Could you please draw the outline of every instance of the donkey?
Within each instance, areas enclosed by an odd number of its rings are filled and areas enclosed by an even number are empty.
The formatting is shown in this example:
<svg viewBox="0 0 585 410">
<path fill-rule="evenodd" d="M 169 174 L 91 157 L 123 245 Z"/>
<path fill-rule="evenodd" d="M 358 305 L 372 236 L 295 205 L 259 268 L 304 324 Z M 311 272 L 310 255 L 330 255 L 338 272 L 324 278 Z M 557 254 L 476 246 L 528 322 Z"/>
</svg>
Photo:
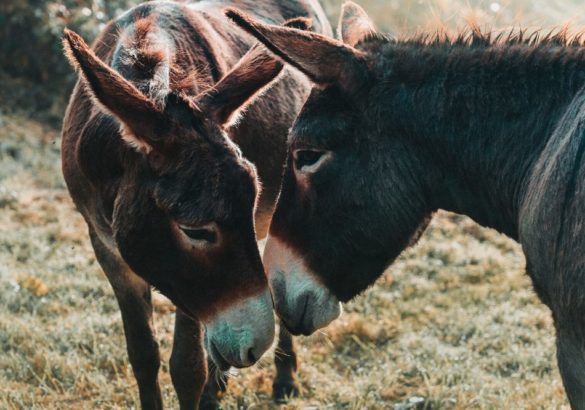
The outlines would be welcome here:
<svg viewBox="0 0 585 410">
<path fill-rule="evenodd" d="M 377 33 L 366 13 L 354 3 L 344 4 L 337 40 L 318 34 L 267 25 L 231 9 L 229 16 L 279 57 L 305 74 L 315 85 L 289 135 L 289 152 L 281 191 L 270 229 L 264 259 L 277 312 L 291 332 L 309 334 L 331 322 L 339 313 L 339 302 L 348 301 L 374 282 L 404 249 L 416 241 L 436 210 L 443 209 L 467 215 L 479 223 L 498 230 L 522 244 L 529 276 L 540 299 L 551 309 L 557 335 L 557 360 L 572 409 L 585 409 L 585 51 L 580 38 L 568 38 L 565 31 L 540 38 L 537 34 L 526 38 L 523 32 L 494 36 L 474 29 L 451 40 L 441 35 L 399 41 Z"/>
<path fill-rule="evenodd" d="M 234 27 L 224 15 L 223 7 L 232 3 L 251 11 L 257 18 L 273 23 L 295 18 L 290 24 L 305 29 L 310 17 L 314 29 L 327 35 L 332 30 L 317 0 L 298 0 L 285 2 L 240 0 L 194 3 L 150 2 L 135 7 L 107 25 L 90 49 L 78 35 L 66 29 L 63 43 L 70 63 L 81 72 L 65 115 L 62 134 L 62 161 L 64 177 L 74 202 L 87 223 L 94 251 L 112 286 L 121 310 L 129 357 L 138 385 L 141 404 L 146 410 L 163 408 L 158 379 L 160 360 L 152 314 L 151 285 L 177 305 L 174 341 L 170 364 L 171 377 L 182 409 L 198 407 L 207 375 L 203 337 L 203 325 L 209 355 L 221 370 L 252 365 L 271 344 L 275 333 L 272 301 L 256 240 L 265 236 L 280 184 L 288 131 L 310 88 L 310 83 L 299 73 L 286 70 L 269 91 L 266 86 L 281 73 L 283 65 L 258 46 L 246 53 L 254 39 Z M 296 357 L 290 335 L 282 328 L 277 368 L 274 390 L 276 398 L 295 392 Z M 212 397 L 221 386 L 211 382 L 207 390 Z"/>
</svg>

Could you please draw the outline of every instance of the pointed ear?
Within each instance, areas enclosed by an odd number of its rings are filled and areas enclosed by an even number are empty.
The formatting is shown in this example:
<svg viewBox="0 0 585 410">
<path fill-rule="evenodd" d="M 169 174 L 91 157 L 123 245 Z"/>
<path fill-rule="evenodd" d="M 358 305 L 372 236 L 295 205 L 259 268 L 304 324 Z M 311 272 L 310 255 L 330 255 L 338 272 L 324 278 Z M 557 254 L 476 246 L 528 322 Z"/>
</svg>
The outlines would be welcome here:
<svg viewBox="0 0 585 410">
<path fill-rule="evenodd" d="M 220 125 L 226 125 L 233 121 L 237 114 L 253 101 L 256 96 L 260 95 L 279 74 L 282 70 L 283 64 L 271 55 L 260 45 L 256 43 L 242 58 L 221 80 L 210 89 L 193 99 L 193 105 Z"/>
<path fill-rule="evenodd" d="M 162 143 L 159 137 L 165 125 L 164 117 L 154 104 L 131 83 L 97 57 L 80 36 L 72 31 L 65 29 L 63 43 L 68 60 L 73 67 L 80 70 L 83 78 L 90 92 L 100 104 L 109 112 L 118 118 L 123 123 L 122 136 L 128 143 L 141 151 L 148 153 L 154 148 L 158 148 Z"/>
<path fill-rule="evenodd" d="M 359 84 L 364 76 L 365 65 L 363 53 L 334 39 L 316 33 L 303 31 L 292 28 L 264 24 L 253 19 L 244 13 L 232 8 L 228 8 L 225 14 L 239 26 L 255 37 L 268 48 L 271 52 L 302 72 L 315 83 L 320 84 L 336 83 L 349 90 Z"/>
<path fill-rule="evenodd" d="M 211 116 L 218 123 L 222 125 L 229 124 L 238 113 L 245 108 L 258 96 L 264 92 L 283 69 L 283 64 L 269 53 L 261 44 L 257 43 L 239 61 L 216 85 L 202 95 L 195 98 L 194 103 L 200 110 Z M 305 18 L 297 18 L 285 22 L 284 26 L 293 27 L 303 30 L 310 29 L 311 21 Z"/>
<path fill-rule="evenodd" d="M 362 8 L 358 5 L 350 1 L 343 4 L 341 13 L 337 29 L 337 37 L 346 44 L 353 47 L 362 40 L 373 33 L 377 31 L 373 22 Z"/>
</svg>

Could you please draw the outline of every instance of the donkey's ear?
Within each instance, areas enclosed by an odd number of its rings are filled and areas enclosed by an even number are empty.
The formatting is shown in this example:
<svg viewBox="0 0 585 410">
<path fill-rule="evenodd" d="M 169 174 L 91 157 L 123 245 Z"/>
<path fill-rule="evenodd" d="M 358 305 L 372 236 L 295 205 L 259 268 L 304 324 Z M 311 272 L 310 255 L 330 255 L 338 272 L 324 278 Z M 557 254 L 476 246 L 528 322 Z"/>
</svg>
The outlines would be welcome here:
<svg viewBox="0 0 585 410">
<path fill-rule="evenodd" d="M 354 46 L 369 35 L 376 32 L 376 29 L 374 24 L 365 11 L 358 5 L 350 1 L 343 4 L 338 26 L 337 29 L 337 37 L 346 44 L 353 47 Z"/>
<path fill-rule="evenodd" d="M 232 8 L 228 8 L 225 14 L 239 26 L 255 37 L 276 55 L 308 76 L 314 83 L 321 84 L 337 83 L 344 88 L 352 88 L 357 85 L 364 76 L 365 64 L 363 60 L 363 53 L 339 41 L 320 34 L 300 30 L 292 28 L 265 24 L 254 20 L 244 13 Z"/>
<path fill-rule="evenodd" d="M 158 137 L 165 125 L 164 117 L 154 104 L 131 83 L 97 57 L 80 36 L 72 31 L 65 29 L 63 42 L 66 56 L 73 67 L 80 70 L 87 86 L 94 97 L 105 109 L 118 118 L 123 123 L 122 134 L 123 138 L 130 144 L 141 151 L 148 153 L 154 148 L 162 147 L 162 142 Z"/>
<path fill-rule="evenodd" d="M 198 109 L 209 115 L 218 123 L 222 125 L 229 124 L 238 113 L 245 108 L 258 96 L 264 92 L 283 69 L 283 64 L 269 53 L 261 44 L 257 43 L 240 60 L 214 87 L 195 98 L 194 102 Z M 311 20 L 304 18 L 297 18 L 284 22 L 285 26 L 306 30 L 311 27 Z"/>
</svg>

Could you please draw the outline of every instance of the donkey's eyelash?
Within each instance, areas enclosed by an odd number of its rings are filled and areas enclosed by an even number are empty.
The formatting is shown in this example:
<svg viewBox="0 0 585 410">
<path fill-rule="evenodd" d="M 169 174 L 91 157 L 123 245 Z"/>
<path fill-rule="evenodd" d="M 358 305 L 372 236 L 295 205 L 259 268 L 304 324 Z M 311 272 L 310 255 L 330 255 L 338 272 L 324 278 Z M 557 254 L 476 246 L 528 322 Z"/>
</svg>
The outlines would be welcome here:
<svg viewBox="0 0 585 410">
<path fill-rule="evenodd" d="M 206 228 L 198 228 L 194 227 L 180 226 L 180 228 L 186 236 L 187 235 L 191 239 L 197 241 L 202 241 L 207 242 L 211 244 L 217 242 L 218 236 L 216 231 L 212 229 Z"/>
<path fill-rule="evenodd" d="M 301 169 L 305 166 L 309 166 L 315 163 L 320 159 L 323 154 L 323 151 L 307 150 L 300 150 L 295 153 L 295 157 L 297 169 Z"/>
<path fill-rule="evenodd" d="M 299 171 L 310 173 L 314 172 L 323 165 L 324 162 L 331 158 L 331 152 L 322 150 L 310 149 L 301 149 L 294 151 L 293 156 L 295 169 Z"/>
</svg>

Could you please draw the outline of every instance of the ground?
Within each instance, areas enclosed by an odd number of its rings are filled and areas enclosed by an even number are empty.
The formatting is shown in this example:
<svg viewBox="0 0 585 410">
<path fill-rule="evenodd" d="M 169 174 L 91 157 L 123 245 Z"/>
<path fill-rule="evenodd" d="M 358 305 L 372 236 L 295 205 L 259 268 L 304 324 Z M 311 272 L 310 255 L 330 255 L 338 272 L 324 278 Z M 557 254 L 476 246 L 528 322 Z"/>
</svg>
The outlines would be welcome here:
<svg viewBox="0 0 585 410">
<path fill-rule="evenodd" d="M 299 379 L 302 386 L 302 397 L 291 401 L 281 409 L 547 409 L 568 408 L 555 361 L 554 332 L 549 311 L 537 300 L 526 275 L 520 246 L 492 230 L 483 229 L 466 218 L 442 212 L 437 215 L 417 246 L 405 252 L 372 288 L 346 306 L 342 318 L 315 336 L 297 338 L 300 362 Z M 116 409 L 139 408 L 136 384 L 127 360 L 121 319 L 113 293 L 93 255 L 83 220 L 72 205 L 61 176 L 59 154 L 59 131 L 30 118 L 32 114 L 14 115 L 0 112 L 0 409 Z M 523 26 L 550 27 L 571 19 L 578 24 L 583 22 L 582 4 L 578 1 L 395 0 L 387 1 L 360 1 L 386 30 L 414 32 L 414 28 L 426 28 L 440 20 L 445 26 L 460 25 L 466 19 L 498 26 L 521 22 Z M 277 409 L 270 397 L 274 367 L 270 353 L 255 368 L 233 372 L 223 403 L 226 409 Z M 159 308 L 155 316 L 163 359 L 160 376 L 166 407 L 179 407 L 170 382 L 168 363 L 172 341 L 174 312 Z M 326 1 L 327 11 L 334 17 L 340 2 Z"/>
<path fill-rule="evenodd" d="M 494 408 L 543 409 L 558 408 L 567 404 L 555 362 L 554 333 L 549 312 L 536 298 L 524 270 L 524 260 L 518 245 L 496 232 L 481 228 L 467 218 L 440 212 L 416 247 L 406 252 L 370 290 L 346 306 L 342 318 L 315 336 L 297 338 L 300 361 L 299 379 L 302 386 L 302 397 L 291 401 L 283 409 L 381 409 L 489 409 Z M 84 223 L 70 201 L 60 173 L 58 131 L 21 116 L 2 115 L 0 126 L 4 137 L 0 141 L 0 367 L 0 408 L 45 409 L 77 408 L 84 409 L 138 408 L 137 387 L 127 360 L 121 320 L 114 296 L 92 253 Z M 268 409 L 277 407 L 270 400 L 273 365 L 270 353 L 255 368 L 233 372 L 223 403 L 226 409 Z M 174 313 L 160 310 L 155 317 L 164 360 L 160 376 L 167 407 L 178 408 L 168 372 Z"/>
</svg>

